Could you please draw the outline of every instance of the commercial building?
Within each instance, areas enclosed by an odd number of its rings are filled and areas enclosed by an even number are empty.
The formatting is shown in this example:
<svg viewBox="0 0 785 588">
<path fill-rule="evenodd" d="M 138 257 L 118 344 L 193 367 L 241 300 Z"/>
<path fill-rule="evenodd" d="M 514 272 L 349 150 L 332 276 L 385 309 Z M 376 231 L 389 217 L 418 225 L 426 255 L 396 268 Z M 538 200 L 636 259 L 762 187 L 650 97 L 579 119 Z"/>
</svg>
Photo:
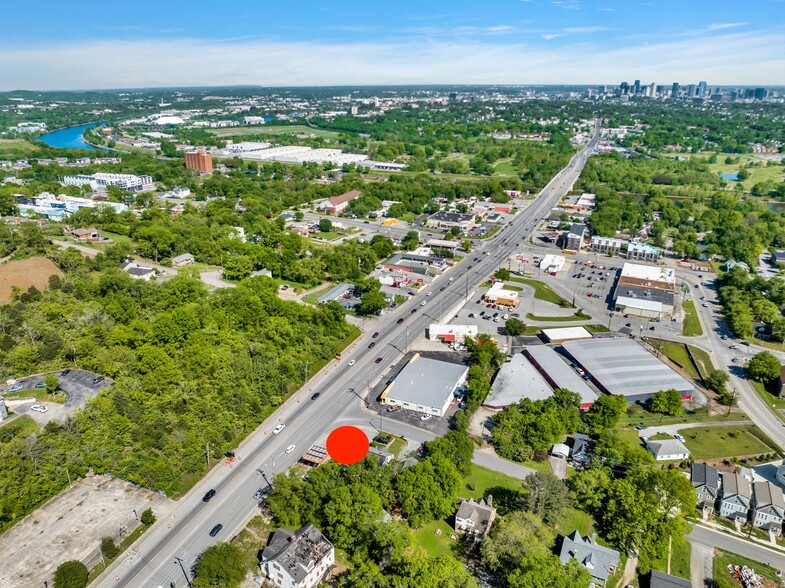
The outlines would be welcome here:
<svg viewBox="0 0 785 588">
<path fill-rule="evenodd" d="M 445 259 L 440 257 L 420 255 L 405 252 L 403 253 L 397 253 L 392 256 L 382 264 L 385 269 L 407 273 L 409 272 L 424 275 L 431 269 L 442 271 L 446 266 Z"/>
<path fill-rule="evenodd" d="M 185 168 L 195 170 L 202 174 L 207 174 L 212 173 L 213 169 L 212 160 L 212 156 L 203 150 L 196 151 L 190 151 L 185 153 Z"/>
<path fill-rule="evenodd" d="M 381 400 L 388 405 L 399 406 L 405 409 L 440 417 L 444 415 L 452 400 L 456 390 L 465 383 L 468 369 L 466 365 L 425 358 L 418 353 L 413 357 L 381 394 Z"/>
<path fill-rule="evenodd" d="M 670 268 L 646 266 L 627 262 L 622 269 L 615 292 L 615 310 L 628 314 L 654 319 L 672 315 L 676 298 L 675 275 L 675 270 Z"/>
<path fill-rule="evenodd" d="M 547 272 L 554 276 L 563 268 L 566 261 L 565 257 L 561 255 L 550 254 L 546 254 L 540 262 L 539 266 L 542 270 Z"/>
<path fill-rule="evenodd" d="M 495 281 L 490 289 L 485 293 L 484 298 L 485 301 L 491 303 L 511 307 L 517 306 L 519 299 L 519 292 L 511 290 L 504 289 L 504 283 L 499 281 Z"/>
<path fill-rule="evenodd" d="M 593 335 L 583 327 L 579 326 L 573 327 L 551 328 L 542 329 L 542 335 L 546 342 L 556 344 L 572 340 L 589 339 L 593 338 Z"/>
<path fill-rule="evenodd" d="M 350 201 L 361 196 L 361 192 L 357 190 L 352 190 L 343 194 L 331 197 L 320 206 L 327 213 L 335 215 L 343 213 L 346 209 Z"/>
<path fill-rule="evenodd" d="M 568 365 L 563 357 L 552 348 L 544 345 L 528 345 L 523 352 L 553 389 L 567 389 L 578 394 L 581 399 L 580 410 L 588 410 L 597 399 L 597 395 L 577 373 Z"/>
<path fill-rule="evenodd" d="M 326 303 L 331 301 L 338 300 L 354 290 L 355 286 L 349 283 L 340 283 L 331 288 L 330 290 L 318 297 L 317 302 L 320 303 Z"/>
<path fill-rule="evenodd" d="M 586 225 L 576 223 L 572 225 L 569 231 L 565 232 L 562 237 L 563 241 L 563 249 L 565 252 L 576 253 L 582 250 L 584 240 L 587 233 Z"/>
<path fill-rule="evenodd" d="M 431 323 L 428 329 L 428 340 L 437 340 L 445 342 L 457 342 L 462 343 L 466 336 L 476 338 L 478 334 L 478 327 L 475 325 L 463 325 L 447 324 Z"/>
<path fill-rule="evenodd" d="M 313 588 L 319 585 L 325 575 L 335 563 L 334 548 L 330 541 L 311 523 L 296 531 L 284 528 L 277 529 L 272 535 L 269 543 L 262 553 L 260 568 L 269 583 L 278 588 Z"/>
<path fill-rule="evenodd" d="M 553 392 L 552 388 L 523 353 L 517 353 L 503 363 L 494 380 L 490 391 L 482 406 L 494 410 L 501 410 L 508 406 L 516 404 L 526 397 L 532 400 L 544 400 L 552 396 Z"/>
<path fill-rule="evenodd" d="M 70 185 L 77 186 L 90 185 L 93 190 L 102 187 L 114 186 L 118 188 L 132 192 L 137 192 L 151 190 L 155 187 L 152 177 L 148 175 L 139 176 L 130 174 L 120 174 L 99 172 L 91 175 L 77 175 L 65 176 L 61 183 L 66 186 Z"/>
<path fill-rule="evenodd" d="M 620 255 L 624 241 L 621 239 L 597 236 L 592 236 L 591 243 L 591 251 L 594 253 L 610 255 Z"/>
<path fill-rule="evenodd" d="M 450 229 L 457 226 L 463 233 L 469 231 L 476 226 L 476 217 L 472 214 L 453 213 L 441 211 L 430 216 L 426 223 L 426 227 L 437 228 L 443 228 Z"/>
<path fill-rule="evenodd" d="M 596 339 L 570 341 L 563 343 L 562 347 L 586 373 L 590 375 L 593 382 L 602 390 L 611 394 L 625 396 L 629 402 L 646 401 L 657 392 L 670 389 L 678 390 L 684 398 L 691 398 L 695 388 L 691 383 L 642 347 L 636 342 L 627 338 L 594 338 Z"/>
<path fill-rule="evenodd" d="M 627 251 L 627 259 L 633 261 L 642 261 L 652 263 L 656 263 L 660 257 L 660 250 L 648 244 L 638 243 L 629 243 Z"/>
</svg>

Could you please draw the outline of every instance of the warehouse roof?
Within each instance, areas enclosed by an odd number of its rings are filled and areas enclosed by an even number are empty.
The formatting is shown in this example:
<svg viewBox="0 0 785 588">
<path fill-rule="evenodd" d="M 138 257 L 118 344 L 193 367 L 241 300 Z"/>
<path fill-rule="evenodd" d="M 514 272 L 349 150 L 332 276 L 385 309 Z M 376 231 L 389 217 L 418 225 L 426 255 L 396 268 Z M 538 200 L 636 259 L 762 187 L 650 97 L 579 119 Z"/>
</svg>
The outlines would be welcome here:
<svg viewBox="0 0 785 588">
<path fill-rule="evenodd" d="M 461 364 L 456 364 L 422 357 L 417 353 L 398 374 L 385 392 L 387 398 L 393 398 L 401 402 L 407 402 L 431 408 L 440 409 L 444 406 L 447 397 L 453 393 L 458 384 L 465 376 L 468 371 L 468 366 Z"/>
<path fill-rule="evenodd" d="M 649 266 L 632 263 L 625 263 L 622 268 L 621 277 L 627 277 L 635 279 L 648 280 L 658 282 L 666 282 L 671 284 L 675 284 L 675 269 L 656 266 Z"/>
<path fill-rule="evenodd" d="M 521 352 L 514 355 L 502 365 L 494 381 L 490 392 L 483 405 L 492 409 L 500 409 L 519 402 L 522 398 L 528 398 L 532 400 L 545 400 L 554 393 L 551 388 L 535 367 Z"/>
<path fill-rule="evenodd" d="M 525 352 L 532 362 L 548 380 L 550 384 L 556 388 L 567 389 L 580 395 L 582 408 L 592 404 L 597 400 L 597 395 L 586 383 L 565 361 L 562 356 L 550 347 L 543 345 L 531 345 L 526 347 Z"/>
<path fill-rule="evenodd" d="M 616 300 L 616 305 L 620 307 L 625 307 L 647 310 L 661 313 L 663 308 L 663 303 L 658 301 L 645 298 L 638 298 L 623 296 L 619 296 Z"/>
<path fill-rule="evenodd" d="M 627 396 L 650 395 L 659 391 L 673 388 L 680 392 L 692 394 L 693 390 L 692 384 L 634 341 L 627 338 L 600 338 L 596 339 L 564 342 L 563 347 L 608 393 Z"/>
<path fill-rule="evenodd" d="M 578 339 L 588 339 L 592 338 L 592 334 L 583 327 L 579 326 L 573 327 L 554 328 L 546 329 L 542 329 L 542 333 L 548 341 L 562 341 Z"/>
<path fill-rule="evenodd" d="M 666 290 L 655 288 L 650 288 L 623 283 L 618 285 L 616 289 L 616 294 L 617 300 L 621 297 L 645 300 L 657 301 L 667 305 L 674 305 L 675 295 L 672 290 Z"/>
</svg>

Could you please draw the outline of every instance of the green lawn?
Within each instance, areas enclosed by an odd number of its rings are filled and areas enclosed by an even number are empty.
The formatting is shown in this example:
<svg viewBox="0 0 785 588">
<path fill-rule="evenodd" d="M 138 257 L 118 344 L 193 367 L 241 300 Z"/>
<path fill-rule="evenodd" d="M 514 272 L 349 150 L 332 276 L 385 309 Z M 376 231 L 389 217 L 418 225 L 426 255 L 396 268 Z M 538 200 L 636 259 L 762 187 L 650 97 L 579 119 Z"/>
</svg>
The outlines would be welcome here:
<svg viewBox="0 0 785 588">
<path fill-rule="evenodd" d="M 17 415 L 6 420 L 4 424 L 0 425 L 0 443 L 5 441 L 5 435 L 24 437 L 34 432 L 38 429 L 38 426 L 34 420 L 28 415 Z"/>
<path fill-rule="evenodd" d="M 565 512 L 564 518 L 556 522 L 555 527 L 559 534 L 568 534 L 577 529 L 583 536 L 589 535 L 589 530 L 592 525 L 592 517 L 588 513 L 574 508 L 571 508 Z"/>
<path fill-rule="evenodd" d="M 760 382 L 752 380 L 748 380 L 749 383 L 755 390 L 764 402 L 766 404 L 771 407 L 773 411 L 781 420 L 785 421 L 785 417 L 780 411 L 785 409 L 785 398 L 779 398 L 766 389 L 766 387 Z"/>
<path fill-rule="evenodd" d="M 707 164 L 710 170 L 718 175 L 738 173 L 741 168 L 746 168 L 750 173 L 750 177 L 740 183 L 744 186 L 745 190 L 749 191 L 754 184 L 768 180 L 773 180 L 776 182 L 782 182 L 785 169 L 780 165 L 770 166 L 763 160 L 753 155 L 725 154 L 717 154 L 717 163 L 711 164 Z M 679 153 L 680 157 L 694 157 L 704 160 L 709 158 L 711 154 L 707 153 L 701 153 L 692 155 Z M 723 161 L 729 156 L 740 161 L 737 163 L 727 164 Z M 728 188 L 731 189 L 739 182 L 733 181 L 728 181 Z M 760 164 L 760 167 L 745 167 L 750 164 L 755 165 Z"/>
<path fill-rule="evenodd" d="M 17 400 L 22 399 L 37 398 L 37 397 L 45 395 L 45 389 L 26 389 L 24 390 L 20 390 L 15 392 L 11 392 L 4 394 L 5 398 Z"/>
<path fill-rule="evenodd" d="M 690 300 L 685 300 L 683 304 L 683 308 L 685 312 L 685 318 L 683 326 L 683 336 L 703 336 L 703 331 L 698 316 L 695 309 L 694 301 Z"/>
<path fill-rule="evenodd" d="M 780 579 L 777 577 L 775 569 L 769 566 L 733 553 L 726 552 L 716 549 L 713 564 L 713 584 L 715 588 L 737 588 L 740 586 L 739 582 L 733 579 L 727 569 L 728 565 L 740 566 L 745 565 L 753 569 L 756 573 L 769 579 L 776 585 L 780 585 Z"/>
<path fill-rule="evenodd" d="M 746 419 L 746 415 L 740 412 L 732 411 L 728 416 L 725 411 L 719 415 L 709 415 L 707 409 L 699 409 L 693 412 L 686 412 L 679 416 L 673 416 L 661 415 L 645 412 L 630 414 L 630 413 L 622 415 L 618 424 L 619 427 L 633 427 L 637 425 L 655 426 L 659 425 L 688 423 L 695 422 L 720 422 L 725 421 L 732 422 Z"/>
<path fill-rule="evenodd" d="M 673 536 L 671 547 L 670 574 L 686 579 L 690 579 L 690 562 L 691 546 L 684 536 Z M 668 552 L 661 554 L 653 563 L 653 568 L 666 573 L 668 572 Z"/>
<path fill-rule="evenodd" d="M 24 139 L 0 139 L 0 157 L 10 159 L 14 159 L 18 157 L 22 157 L 36 150 L 36 146 Z"/>
<path fill-rule="evenodd" d="M 523 278 L 511 275 L 510 280 L 528 285 L 534 289 L 534 297 L 560 306 L 569 307 L 573 306 L 563 298 L 547 285 L 539 281 L 527 278 Z"/>
<path fill-rule="evenodd" d="M 677 364 L 682 367 L 687 374 L 696 379 L 700 379 L 700 376 L 689 358 L 685 345 L 680 343 L 670 342 L 662 342 L 652 339 L 648 339 L 649 343 L 653 345 L 657 348 L 665 355 Z"/>
<path fill-rule="evenodd" d="M 593 324 L 588 325 L 583 325 L 589 332 L 596 333 L 605 333 L 611 331 L 605 325 Z"/>
<path fill-rule="evenodd" d="M 689 428 L 678 431 L 685 439 L 685 444 L 689 449 L 694 459 L 709 459 L 762 454 L 773 452 L 775 448 L 762 441 L 765 437 L 762 431 L 753 425 L 729 425 L 698 428 Z"/>
<path fill-rule="evenodd" d="M 584 314 L 576 314 L 565 316 L 542 316 L 534 315 L 531 313 L 527 313 L 526 316 L 529 320 L 555 322 L 570 322 L 587 320 L 591 320 L 591 316 Z"/>
<path fill-rule="evenodd" d="M 504 159 L 497 161 L 494 165 L 494 175 L 518 175 L 518 170 L 513 164 L 511 159 Z"/>
<path fill-rule="evenodd" d="M 710 357 L 709 353 L 699 348 L 692 346 L 688 346 L 697 364 L 702 377 L 705 379 L 715 369 Z"/>
<path fill-rule="evenodd" d="M 450 539 L 450 534 L 455 531 L 443 520 L 438 520 L 427 524 L 421 528 L 413 531 L 414 544 L 424 549 L 428 556 L 432 558 L 442 555 L 453 555 L 452 549 L 458 542 Z M 441 529 L 441 535 L 436 535 L 436 529 Z"/>
<path fill-rule="evenodd" d="M 500 487 L 517 490 L 521 488 L 521 481 L 516 478 L 484 468 L 473 463 L 470 474 L 464 478 L 458 493 L 457 497 L 478 499 L 484 496 L 489 488 Z"/>
<path fill-rule="evenodd" d="M 343 236 L 342 234 L 334 231 L 328 231 L 326 232 L 319 232 L 312 235 L 312 238 L 316 238 L 327 241 L 332 241 L 338 239 Z"/>
<path fill-rule="evenodd" d="M 326 293 L 334 287 L 332 284 L 330 284 L 303 297 L 303 301 L 308 303 L 315 304 L 317 303 L 318 298 Z"/>
<path fill-rule="evenodd" d="M 263 134 L 312 134 L 318 137 L 333 138 L 338 137 L 341 133 L 335 131 L 325 130 L 310 127 L 306 125 L 266 125 L 260 126 L 234 127 L 210 130 L 211 133 L 220 137 L 243 136 Z"/>
</svg>

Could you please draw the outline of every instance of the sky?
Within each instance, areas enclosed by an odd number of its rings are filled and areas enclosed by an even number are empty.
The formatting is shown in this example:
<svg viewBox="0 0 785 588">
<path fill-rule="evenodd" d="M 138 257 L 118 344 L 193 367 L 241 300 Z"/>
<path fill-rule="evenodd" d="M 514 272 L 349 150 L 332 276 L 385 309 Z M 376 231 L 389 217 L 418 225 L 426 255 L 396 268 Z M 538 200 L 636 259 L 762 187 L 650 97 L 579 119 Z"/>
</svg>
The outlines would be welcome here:
<svg viewBox="0 0 785 588">
<path fill-rule="evenodd" d="M 622 81 L 664 84 L 706 81 L 711 85 L 785 85 L 785 0 L 314 0 L 74 0 L 24 0 L 5 7 L 0 42 L 0 90 L 51 90 L 240 85 L 286 86 L 437 84 L 617 84 Z"/>
</svg>

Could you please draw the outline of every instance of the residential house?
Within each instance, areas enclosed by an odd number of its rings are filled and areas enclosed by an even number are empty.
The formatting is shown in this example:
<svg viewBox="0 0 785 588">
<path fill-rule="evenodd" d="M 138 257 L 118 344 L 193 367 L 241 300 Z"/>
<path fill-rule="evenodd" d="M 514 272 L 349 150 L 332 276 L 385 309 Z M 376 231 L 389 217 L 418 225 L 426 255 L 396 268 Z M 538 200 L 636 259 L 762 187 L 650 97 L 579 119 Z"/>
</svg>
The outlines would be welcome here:
<svg viewBox="0 0 785 588">
<path fill-rule="evenodd" d="M 782 530 L 782 523 L 785 516 L 785 500 L 782 489 L 768 481 L 754 482 L 754 492 L 752 504 L 754 526 L 780 534 Z"/>
<path fill-rule="evenodd" d="M 652 441 L 646 440 L 646 447 L 650 453 L 654 456 L 655 460 L 661 461 L 687 459 L 690 453 L 686 446 L 681 442 L 675 439 L 668 439 L 660 441 Z"/>
<path fill-rule="evenodd" d="M 555 443 L 550 450 L 550 454 L 555 457 L 565 459 L 569 456 L 570 452 L 569 446 L 564 443 Z"/>
<path fill-rule="evenodd" d="M 776 474 L 776 480 L 780 485 L 785 487 L 785 459 L 782 463 L 778 468 Z"/>
<path fill-rule="evenodd" d="M 187 265 L 192 265 L 194 262 L 194 256 L 189 253 L 184 253 L 186 254 L 179 255 L 171 259 L 172 265 L 175 267 L 181 267 Z"/>
<path fill-rule="evenodd" d="M 461 498 L 460 504 L 455 516 L 455 531 L 462 532 L 476 541 L 480 541 L 488 534 L 493 523 L 496 517 L 496 510 L 492 505 L 492 497 L 490 494 L 486 500 L 482 499 L 476 501 L 473 499 L 466 500 Z"/>
<path fill-rule="evenodd" d="M 782 263 L 785 264 L 785 250 L 777 250 L 772 253 L 772 257 L 771 259 L 774 264 Z"/>
<path fill-rule="evenodd" d="M 132 261 L 126 261 L 120 265 L 120 269 L 126 272 L 134 279 L 149 281 L 154 278 L 156 273 L 154 269 L 148 267 L 140 266 L 136 263 Z"/>
<path fill-rule="evenodd" d="M 369 454 L 377 455 L 379 466 L 384 466 L 388 464 L 393 461 L 395 456 L 389 451 L 383 447 L 375 447 L 371 446 L 369 449 Z"/>
<path fill-rule="evenodd" d="M 704 463 L 693 463 L 691 470 L 691 480 L 696 492 L 697 507 L 712 512 L 719 497 L 720 491 L 720 479 L 718 470 L 714 467 Z"/>
<path fill-rule="evenodd" d="M 589 571 L 594 585 L 604 587 L 609 577 L 615 573 L 619 560 L 619 553 L 609 548 L 598 545 L 592 537 L 588 536 L 583 538 L 577 530 L 564 538 L 561 546 L 560 557 L 561 562 L 565 564 L 571 559 L 575 559 Z"/>
<path fill-rule="evenodd" d="M 284 528 L 277 529 L 273 534 L 269 543 L 263 551 L 260 566 L 269 583 L 278 588 L 311 588 L 318 586 L 335 561 L 334 548 L 330 541 L 311 523 L 295 531 Z"/>
<path fill-rule="evenodd" d="M 572 457 L 573 463 L 584 465 L 590 461 L 590 444 L 588 435 L 580 433 L 575 433 L 572 451 Z"/>
<path fill-rule="evenodd" d="M 736 519 L 741 519 L 743 523 L 748 520 L 748 515 L 752 501 L 752 488 L 749 480 L 738 472 L 728 473 L 722 475 L 721 492 L 720 515 L 727 518 Z"/>
<path fill-rule="evenodd" d="M 652 570 L 649 579 L 649 588 L 691 588 L 692 585 L 690 580 L 671 575 L 657 570 Z"/>
<path fill-rule="evenodd" d="M 101 238 L 98 233 L 96 228 L 78 228 L 70 231 L 70 235 L 74 238 L 81 242 L 99 242 Z"/>
</svg>

